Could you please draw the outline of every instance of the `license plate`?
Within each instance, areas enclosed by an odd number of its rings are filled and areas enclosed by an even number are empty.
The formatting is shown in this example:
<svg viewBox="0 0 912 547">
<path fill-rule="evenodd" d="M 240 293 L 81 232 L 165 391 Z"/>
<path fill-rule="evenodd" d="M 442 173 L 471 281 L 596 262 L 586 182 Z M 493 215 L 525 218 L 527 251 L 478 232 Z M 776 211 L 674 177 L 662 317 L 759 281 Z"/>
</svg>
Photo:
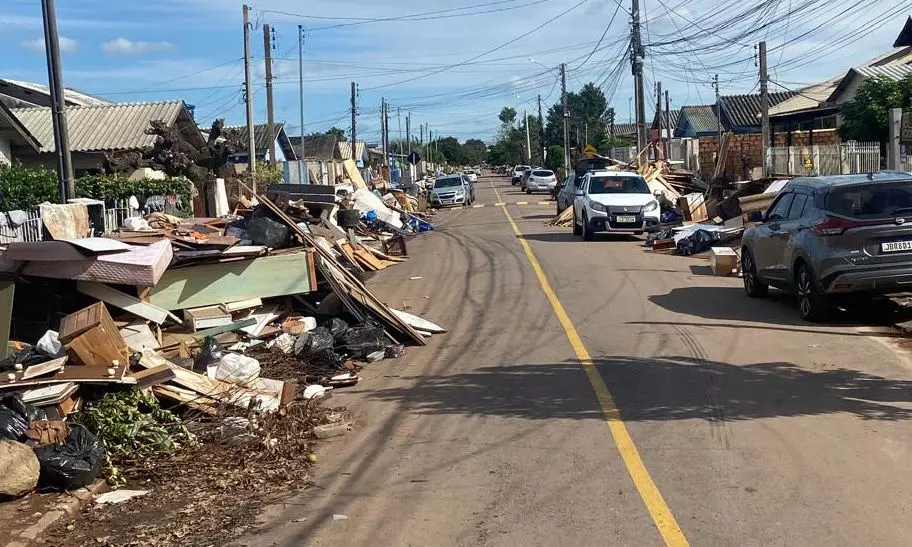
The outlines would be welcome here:
<svg viewBox="0 0 912 547">
<path fill-rule="evenodd" d="M 621 223 L 635 223 L 637 219 L 636 220 L 636 216 L 632 216 L 618 215 L 616 218 L 616 222 Z"/>
<path fill-rule="evenodd" d="M 891 252 L 912 251 L 912 241 L 898 241 L 894 242 L 886 242 L 881 244 L 881 248 L 882 252 Z"/>
</svg>

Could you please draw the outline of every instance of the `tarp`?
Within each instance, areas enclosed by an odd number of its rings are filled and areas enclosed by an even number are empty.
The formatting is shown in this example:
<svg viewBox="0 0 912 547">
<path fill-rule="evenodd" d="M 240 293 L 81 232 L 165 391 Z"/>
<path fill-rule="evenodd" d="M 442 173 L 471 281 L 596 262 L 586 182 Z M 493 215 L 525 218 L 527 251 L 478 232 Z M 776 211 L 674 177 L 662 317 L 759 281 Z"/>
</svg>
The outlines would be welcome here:
<svg viewBox="0 0 912 547">
<path fill-rule="evenodd" d="M 397 228 L 402 229 L 403 225 L 401 221 L 399 213 L 393 211 L 386 206 L 380 198 L 365 188 L 362 188 L 355 191 L 352 197 L 354 207 L 362 213 L 366 213 L 371 210 L 375 211 L 379 219 Z"/>
</svg>

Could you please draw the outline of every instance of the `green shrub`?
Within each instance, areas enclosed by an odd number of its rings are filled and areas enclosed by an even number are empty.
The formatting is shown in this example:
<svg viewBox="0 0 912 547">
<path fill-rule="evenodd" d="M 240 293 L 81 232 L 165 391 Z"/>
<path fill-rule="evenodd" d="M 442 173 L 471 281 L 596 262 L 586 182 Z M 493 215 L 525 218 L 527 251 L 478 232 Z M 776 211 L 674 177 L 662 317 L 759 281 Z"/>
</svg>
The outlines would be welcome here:
<svg viewBox="0 0 912 547">
<path fill-rule="evenodd" d="M 60 201 L 60 190 L 57 177 L 55 172 L 39 168 L 28 167 L 19 165 L 11 166 L 0 164 L 0 210 L 4 211 L 33 209 L 37 204 L 48 201 L 56 203 Z"/>
</svg>

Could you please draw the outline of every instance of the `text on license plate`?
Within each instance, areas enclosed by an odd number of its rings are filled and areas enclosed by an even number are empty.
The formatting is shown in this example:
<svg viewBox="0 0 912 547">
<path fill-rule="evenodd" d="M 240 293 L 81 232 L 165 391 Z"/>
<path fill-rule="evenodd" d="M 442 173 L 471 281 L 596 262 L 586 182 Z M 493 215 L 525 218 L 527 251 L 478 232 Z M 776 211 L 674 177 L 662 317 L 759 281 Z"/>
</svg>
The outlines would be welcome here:
<svg viewBox="0 0 912 547">
<path fill-rule="evenodd" d="M 886 242 L 881 244 L 881 248 L 882 252 L 893 252 L 908 251 L 912 251 L 912 241 L 896 241 L 894 242 Z"/>
<path fill-rule="evenodd" d="M 635 223 L 636 221 L 636 216 L 630 216 L 618 215 L 616 218 L 616 222 L 621 223 Z"/>
</svg>

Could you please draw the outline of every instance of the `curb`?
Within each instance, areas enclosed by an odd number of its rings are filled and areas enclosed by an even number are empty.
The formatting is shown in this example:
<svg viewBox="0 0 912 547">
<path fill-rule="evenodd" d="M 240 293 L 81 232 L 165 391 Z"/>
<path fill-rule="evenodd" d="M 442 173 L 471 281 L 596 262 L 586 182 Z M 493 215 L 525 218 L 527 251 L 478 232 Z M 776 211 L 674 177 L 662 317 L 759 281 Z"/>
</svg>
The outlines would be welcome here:
<svg viewBox="0 0 912 547">
<path fill-rule="evenodd" d="M 103 479 L 98 479 L 87 487 L 65 494 L 65 499 L 55 504 L 53 508 L 42 515 L 36 523 L 19 531 L 13 531 L 9 534 L 15 539 L 7 544 L 6 547 L 26 547 L 59 521 L 66 517 L 72 517 L 88 502 L 92 500 L 95 496 L 108 490 L 108 483 Z"/>
</svg>

